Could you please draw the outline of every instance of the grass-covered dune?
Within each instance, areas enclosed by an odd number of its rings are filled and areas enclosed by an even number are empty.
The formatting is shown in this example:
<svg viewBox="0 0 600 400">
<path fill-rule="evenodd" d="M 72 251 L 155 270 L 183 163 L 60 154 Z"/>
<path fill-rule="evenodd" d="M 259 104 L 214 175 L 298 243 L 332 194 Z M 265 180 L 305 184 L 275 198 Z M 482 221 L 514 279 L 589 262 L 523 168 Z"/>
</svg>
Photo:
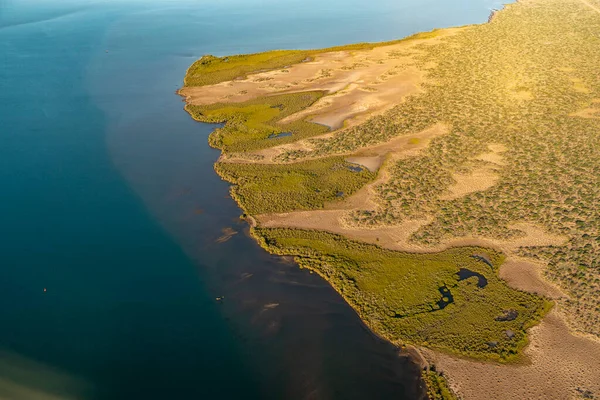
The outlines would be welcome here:
<svg viewBox="0 0 600 400">
<path fill-rule="evenodd" d="M 536 324 L 550 308 L 551 303 L 536 295 L 512 289 L 498 277 L 498 269 L 504 259 L 501 254 L 489 249 L 470 247 L 453 248 L 439 253 L 415 254 L 386 250 L 377 246 L 349 240 L 338 235 L 317 231 L 255 228 L 254 234 L 265 248 L 273 253 L 294 256 L 299 265 L 315 271 L 325 278 L 351 304 L 374 331 L 399 344 L 422 345 L 476 358 L 491 359 L 504 362 L 517 360 L 521 349 L 527 344 L 526 329 Z"/>
</svg>

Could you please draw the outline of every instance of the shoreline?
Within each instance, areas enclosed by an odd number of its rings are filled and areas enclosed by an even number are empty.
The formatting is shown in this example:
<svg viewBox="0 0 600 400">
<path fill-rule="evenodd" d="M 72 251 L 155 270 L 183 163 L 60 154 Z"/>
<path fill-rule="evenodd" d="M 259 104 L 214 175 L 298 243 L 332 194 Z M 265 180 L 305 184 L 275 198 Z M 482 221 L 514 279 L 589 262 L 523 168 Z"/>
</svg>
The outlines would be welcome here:
<svg viewBox="0 0 600 400">
<path fill-rule="evenodd" d="M 260 245 L 268 251 L 273 253 L 273 248 L 268 246 L 264 244 L 264 237 L 256 234 L 255 231 L 256 228 L 261 226 L 260 219 L 257 222 L 257 214 L 246 208 L 244 203 L 245 199 L 238 194 L 232 186 L 232 195 L 244 212 L 244 216 L 247 220 L 249 222 L 251 235 L 258 241 Z M 514 259 L 517 251 L 520 247 L 516 245 L 498 245 L 498 243 L 493 241 L 487 241 L 488 239 L 484 239 L 487 240 L 483 242 L 479 242 L 476 244 L 483 244 L 487 247 L 491 246 L 492 248 L 495 247 L 500 249 L 506 254 Z M 398 347 L 398 343 L 388 337 L 380 335 L 377 331 L 377 327 L 375 326 L 369 325 L 368 321 L 357 309 L 356 311 L 361 319 L 370 330 L 378 337 L 384 339 L 393 343 Z M 533 286 L 545 287 L 542 291 L 547 290 L 549 284 L 551 287 L 555 284 L 545 280 L 539 275 L 535 278 L 529 278 L 534 280 L 539 279 L 539 283 L 534 283 Z M 513 3 L 505 6 L 500 10 L 493 10 L 488 20 L 488 24 L 496 21 L 497 17 L 502 13 L 500 12 L 507 10 L 509 5 L 513 7 Z M 188 105 L 193 101 L 193 95 L 190 95 L 190 92 L 185 90 L 185 88 L 181 88 L 178 92 L 181 96 L 185 97 L 185 100 Z M 453 238 L 454 242 L 450 242 L 449 244 L 442 246 L 442 250 L 449 249 L 457 248 L 457 241 L 458 239 L 458 243 L 461 242 L 460 238 Z M 275 155 L 272 159 L 275 160 L 282 154 L 287 151 L 291 148 L 292 143 L 299 143 L 289 140 L 290 145 L 286 144 L 283 145 L 283 151 Z M 456 383 L 455 379 L 450 371 L 449 371 L 450 381 L 454 388 L 458 390 L 458 392 L 462 392 L 460 383 Z M 265 81 L 273 79 L 278 79 L 267 75 L 272 72 L 278 69 L 266 70 L 261 70 L 257 73 L 260 74 L 265 75 Z M 418 35 L 417 34 L 410 37 L 396 41 L 386 42 L 380 45 L 383 47 L 385 45 L 402 43 L 406 40 Z M 329 277 L 318 270 L 312 270 L 320 275 L 322 278 L 331 283 Z M 379 47 L 377 43 L 372 43 L 368 44 L 360 44 L 361 45 L 373 49 Z M 438 29 L 431 32 L 436 32 L 436 35 L 443 35 L 443 31 L 454 29 L 456 28 L 449 28 L 447 29 Z M 493 161 L 491 162 L 496 165 L 492 167 L 496 169 L 502 168 L 503 165 L 502 162 L 497 162 Z M 558 316 L 557 312 L 556 307 L 549 315 L 554 316 L 551 318 L 564 318 Z M 225 175 L 221 172 L 217 171 L 221 178 L 227 180 L 231 182 L 231 178 Z M 459 246 L 472 245 L 476 243 L 468 240 L 458 245 Z M 300 151 L 315 151 L 305 145 L 300 143 L 305 148 L 300 148 Z M 535 232 L 532 237 L 538 237 L 542 234 L 542 243 L 545 243 L 543 237 L 544 233 Z M 574 337 L 581 337 L 572 330 L 568 330 L 568 334 Z M 242 81 L 247 81 L 254 74 L 251 72 L 244 76 L 244 80 Z M 469 25 L 466 27 L 462 27 L 463 29 L 467 29 L 484 25 L 486 24 L 480 24 L 478 25 Z M 221 162 L 224 154 L 228 153 L 227 149 L 221 148 L 222 151 L 220 160 Z M 202 122 L 202 119 L 196 118 L 192 112 L 186 106 L 186 110 L 197 120 Z M 336 286 L 332 284 L 333 287 L 348 301 L 348 299 L 344 295 Z M 531 349 L 531 340 L 527 346 L 526 345 L 525 352 L 527 353 L 528 349 Z M 366 118 L 370 118 L 374 115 L 378 115 L 375 113 L 368 113 Z M 325 227 L 317 225 L 313 229 L 321 230 Z M 335 51 L 330 49 L 323 49 L 322 53 L 327 53 L 327 50 L 330 52 Z M 245 98 L 242 97 L 240 101 L 234 101 L 234 103 L 243 103 Z M 505 274 L 504 279 L 510 281 L 511 277 Z M 519 281 L 520 278 L 518 276 L 511 278 L 515 281 Z M 439 250 L 439 247 L 434 247 L 433 250 L 426 250 L 429 251 L 434 251 Z M 315 60 L 310 60 L 305 64 L 310 64 L 315 62 Z M 186 73 L 186 77 L 191 69 L 196 63 L 190 67 Z M 414 252 L 416 249 L 404 249 L 404 251 L 410 251 Z M 341 89 L 338 89 L 328 94 L 335 93 L 341 91 Z M 378 236 L 377 241 L 372 243 L 374 244 L 380 245 Z M 348 47 L 346 46 L 340 46 L 333 49 L 338 49 Z M 317 213 L 322 211 L 305 211 L 311 213 Z M 262 163 L 260 158 L 258 162 L 261 166 L 266 164 Z M 290 227 L 284 223 L 283 223 L 280 227 Z M 551 317 L 543 317 L 542 323 L 547 319 Z M 517 283 L 517 289 L 522 290 L 529 290 L 527 289 L 519 288 Z M 242 159 L 241 164 L 248 164 L 248 161 L 244 163 Z M 549 243 L 554 245 L 553 238 Z M 410 94 L 405 94 L 405 96 L 409 96 L 414 93 L 408 93 Z M 332 232 L 345 234 L 342 232 L 334 231 Z M 310 143 L 310 140 L 316 140 L 308 138 L 308 143 Z M 538 325 L 540 321 L 538 321 L 533 324 Z M 546 292 L 545 294 L 547 297 L 550 292 Z M 415 347 L 416 351 L 419 352 L 418 347 Z M 347 129 L 347 127 L 343 127 L 341 130 Z M 265 149 L 269 149 L 273 147 L 269 147 L 265 147 Z M 280 161 L 276 161 L 277 166 Z M 377 172 L 380 172 L 380 168 L 378 168 Z M 547 234 L 552 235 L 552 231 Z M 294 64 L 289 66 L 293 68 Z M 306 158 L 306 160 L 311 160 L 310 158 Z M 301 89 L 297 94 L 302 92 Z M 464 196 L 462 193 L 459 197 Z M 514 286 L 512 285 L 509 282 L 509 286 Z M 557 246 L 561 244 L 557 242 Z M 477 361 L 473 361 L 471 362 L 477 363 Z M 266 92 L 261 92 L 265 95 Z M 313 108 L 313 105 L 308 106 Z M 305 228 L 299 227 L 302 229 L 307 229 Z M 534 289 L 529 288 L 530 291 Z M 362 48 L 358 50 L 364 50 Z M 243 95 L 247 95 L 244 92 Z M 325 96 L 326 99 L 329 96 Z M 310 150 L 306 150 L 307 147 Z M 351 156 L 354 153 L 350 153 Z M 289 165 L 288 163 L 283 165 Z M 259 217 L 262 214 L 258 214 Z M 297 255 L 296 257 L 297 261 L 298 259 Z M 399 348 L 403 348 L 400 345 Z M 329 106 L 326 105 L 325 108 Z M 558 308 L 560 309 L 560 304 Z M 202 90 L 202 87 L 199 88 Z M 502 275 L 502 272 L 499 273 Z M 564 296 L 564 293 L 561 295 Z M 319 109 L 323 109 L 322 107 Z M 445 362 L 447 363 L 447 359 Z"/>
</svg>

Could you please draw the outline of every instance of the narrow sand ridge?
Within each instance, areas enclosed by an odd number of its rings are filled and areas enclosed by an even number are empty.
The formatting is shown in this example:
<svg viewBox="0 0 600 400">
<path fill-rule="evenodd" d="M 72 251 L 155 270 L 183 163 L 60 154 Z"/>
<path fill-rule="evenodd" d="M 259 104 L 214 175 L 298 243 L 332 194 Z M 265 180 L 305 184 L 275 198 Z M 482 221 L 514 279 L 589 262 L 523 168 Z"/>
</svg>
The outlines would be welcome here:
<svg viewBox="0 0 600 400">
<path fill-rule="evenodd" d="M 388 155 L 393 158 L 398 159 L 414 156 L 418 154 L 422 149 L 426 148 L 432 139 L 438 136 L 445 134 L 449 131 L 447 127 L 442 124 L 437 124 L 416 134 L 396 137 L 386 142 L 375 145 L 362 148 L 350 154 L 344 152 L 327 154 L 327 156 L 338 155 L 348 155 L 347 160 L 364 166 L 368 168 L 372 171 L 376 171 L 382 164 Z M 314 150 L 313 145 L 305 139 L 297 142 L 265 149 L 252 153 L 259 156 L 261 163 L 275 163 L 274 158 L 285 151 L 298 150 Z M 335 133 L 328 133 L 324 135 L 314 137 L 311 139 L 322 139 L 332 137 Z M 227 157 L 227 161 L 235 160 L 236 155 L 232 154 Z M 303 161 L 314 159 L 314 157 L 305 157 L 298 161 Z"/>
</svg>

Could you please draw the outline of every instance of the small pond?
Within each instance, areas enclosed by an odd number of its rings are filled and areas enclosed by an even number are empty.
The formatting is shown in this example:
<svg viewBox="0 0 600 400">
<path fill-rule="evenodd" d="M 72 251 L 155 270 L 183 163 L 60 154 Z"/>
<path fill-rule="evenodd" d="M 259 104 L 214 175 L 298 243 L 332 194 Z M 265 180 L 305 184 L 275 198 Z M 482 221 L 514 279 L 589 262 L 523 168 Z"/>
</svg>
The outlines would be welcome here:
<svg viewBox="0 0 600 400">
<path fill-rule="evenodd" d="M 347 165 L 347 167 L 350 171 L 359 173 L 363 171 L 363 167 L 362 167 L 358 165 Z"/>
<path fill-rule="evenodd" d="M 292 136 L 292 132 L 283 132 L 279 133 L 273 133 L 268 136 L 268 139 L 274 139 L 279 138 Z"/>
<path fill-rule="evenodd" d="M 487 279 L 481 274 L 470 270 L 465 268 L 461 268 L 458 273 L 459 279 L 461 281 L 469 278 L 475 276 L 479 279 L 478 280 L 477 286 L 480 288 L 484 288 L 488 283 Z"/>
<path fill-rule="evenodd" d="M 443 309 L 448 305 L 454 302 L 454 300 L 451 292 L 447 286 L 443 286 L 437 289 L 439 290 L 439 291 L 442 296 L 442 297 L 437 303 L 439 309 Z"/>
</svg>

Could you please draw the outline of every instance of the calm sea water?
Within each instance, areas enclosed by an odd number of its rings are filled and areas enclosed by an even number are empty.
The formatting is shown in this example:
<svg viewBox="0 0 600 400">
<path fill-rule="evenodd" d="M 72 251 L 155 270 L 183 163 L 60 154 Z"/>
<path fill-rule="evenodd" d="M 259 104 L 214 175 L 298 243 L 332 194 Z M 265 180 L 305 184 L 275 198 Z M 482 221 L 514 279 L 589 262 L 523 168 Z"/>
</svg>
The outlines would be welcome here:
<svg viewBox="0 0 600 400">
<path fill-rule="evenodd" d="M 205 141 L 212 127 L 193 122 L 182 109 L 183 103 L 176 93 L 188 65 L 204 53 L 221 55 L 279 48 L 313 48 L 362 41 L 390 40 L 437 27 L 484 22 L 499 2 L 488 0 L 286 0 L 195 0 L 76 0 L 0 0 L 0 371 L 0 399 L 279 399 L 419 398 L 422 394 L 415 364 L 369 332 L 353 312 L 326 283 L 286 260 L 265 254 L 248 236 L 226 186 L 211 169 L 218 155 Z M 238 232 L 229 239 L 223 237 L 226 227 Z"/>
</svg>

